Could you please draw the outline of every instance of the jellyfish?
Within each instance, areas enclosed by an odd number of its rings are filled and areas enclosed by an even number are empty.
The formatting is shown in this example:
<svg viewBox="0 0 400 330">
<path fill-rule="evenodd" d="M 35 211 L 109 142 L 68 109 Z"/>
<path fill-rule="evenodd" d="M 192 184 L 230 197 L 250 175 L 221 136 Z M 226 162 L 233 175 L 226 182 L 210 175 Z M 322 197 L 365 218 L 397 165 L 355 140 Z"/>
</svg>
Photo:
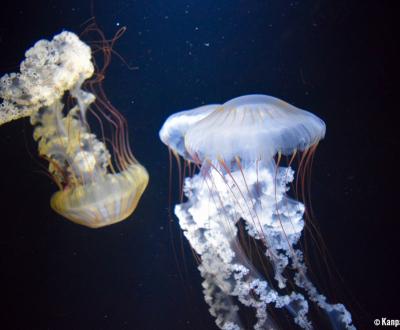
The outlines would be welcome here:
<svg viewBox="0 0 400 330">
<path fill-rule="evenodd" d="M 50 204 L 53 210 L 69 220 L 88 227 L 95 228 L 106 226 L 126 219 L 135 209 L 148 183 L 148 172 L 135 158 L 130 150 L 125 119 L 109 102 L 100 88 L 100 96 L 82 88 L 86 80 L 89 87 L 100 80 L 89 81 L 95 72 L 95 65 L 92 59 L 91 48 L 83 42 L 72 32 L 64 31 L 50 40 L 40 40 L 25 53 L 25 59 L 20 66 L 20 72 L 7 74 L 0 78 L 0 125 L 25 117 L 30 117 L 30 122 L 34 127 L 33 138 L 37 141 L 39 154 L 43 158 L 48 161 L 48 171 L 59 190 L 52 195 Z M 98 119 L 102 132 L 107 129 L 101 118 L 106 118 L 113 129 L 112 140 L 99 139 L 91 129 L 87 117 L 88 112 Z M 104 55 L 109 55 L 110 44 L 106 44 L 104 49 L 108 50 Z M 104 63 L 109 64 L 109 58 L 105 56 Z M 99 75 L 105 74 L 100 70 Z M 108 145 L 112 150 L 111 154 Z"/>
<path fill-rule="evenodd" d="M 299 109 L 279 99 L 265 95 L 246 95 L 231 100 L 221 105 L 215 104 L 173 114 L 166 120 L 159 133 L 161 140 L 177 157 L 181 157 L 196 170 L 193 175 L 185 178 L 183 188 L 186 200 L 175 206 L 174 211 L 185 236 L 199 259 L 198 268 L 203 279 L 202 285 L 205 300 L 218 328 L 225 330 L 249 329 L 243 320 L 243 314 L 252 311 L 252 329 L 278 329 L 283 327 L 275 315 L 279 310 L 289 316 L 291 326 L 305 329 L 322 328 L 316 324 L 310 315 L 315 309 L 333 329 L 355 329 L 350 313 L 343 304 L 328 302 L 327 298 L 319 292 L 307 273 L 307 266 L 299 243 L 305 224 L 304 215 L 305 205 L 289 195 L 290 186 L 294 179 L 294 171 L 291 165 L 296 155 L 312 153 L 325 134 L 325 123 L 312 113 Z M 252 246 L 261 247 L 262 260 L 270 265 L 270 275 L 254 263 L 244 246 L 243 237 L 251 238 L 255 242 Z M 288 158 L 287 166 L 280 166 L 280 159 Z"/>
</svg>

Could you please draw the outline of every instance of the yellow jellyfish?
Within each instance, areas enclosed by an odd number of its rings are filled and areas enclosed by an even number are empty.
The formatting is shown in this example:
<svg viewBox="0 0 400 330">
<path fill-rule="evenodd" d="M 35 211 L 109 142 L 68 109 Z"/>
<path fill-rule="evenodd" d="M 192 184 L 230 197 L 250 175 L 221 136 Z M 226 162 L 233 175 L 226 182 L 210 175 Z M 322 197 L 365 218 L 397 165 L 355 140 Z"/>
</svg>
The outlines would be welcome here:
<svg viewBox="0 0 400 330">
<path fill-rule="evenodd" d="M 51 198 L 51 206 L 57 213 L 74 222 L 92 228 L 103 227 L 126 219 L 135 209 L 148 183 L 148 172 L 134 157 L 129 146 L 126 120 L 108 101 L 100 85 L 105 69 L 109 62 L 111 42 L 104 40 L 104 67 L 100 70 L 95 70 L 90 47 L 84 43 L 72 32 L 64 31 L 50 40 L 40 40 L 25 53 L 26 59 L 20 64 L 20 73 L 7 74 L 0 78 L 0 96 L 2 100 L 0 107 L 0 126 L 10 121 L 29 116 L 31 124 L 35 126 L 34 131 L 34 138 L 38 143 L 39 155 L 49 162 L 48 170 L 59 189 Z M 112 129 L 112 139 L 98 139 L 91 130 L 87 118 L 87 112 L 91 113 L 93 118 L 97 119 L 102 132 Z M 88 80 L 84 90 L 82 86 L 86 80 L 92 77 L 97 72 L 92 80 Z M 107 120 L 109 125 L 103 125 L 103 119 Z"/>
</svg>

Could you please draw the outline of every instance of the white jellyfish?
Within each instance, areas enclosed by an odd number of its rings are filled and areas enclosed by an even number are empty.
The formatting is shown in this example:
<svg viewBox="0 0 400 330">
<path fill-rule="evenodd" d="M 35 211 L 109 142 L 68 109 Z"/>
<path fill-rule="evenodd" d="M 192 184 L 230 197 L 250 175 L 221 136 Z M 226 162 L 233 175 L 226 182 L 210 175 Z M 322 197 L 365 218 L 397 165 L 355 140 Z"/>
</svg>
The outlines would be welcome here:
<svg viewBox="0 0 400 330">
<path fill-rule="evenodd" d="M 175 212 L 185 236 L 200 259 L 198 268 L 203 278 L 203 290 L 210 312 L 216 319 L 217 327 L 226 330 L 246 329 L 240 318 L 240 308 L 245 306 L 254 310 L 254 329 L 278 329 L 280 324 L 269 314 L 270 309 L 285 309 L 292 317 L 292 322 L 305 329 L 311 329 L 315 326 L 310 317 L 311 304 L 323 313 L 334 329 L 354 329 L 351 316 L 343 304 L 330 304 L 324 295 L 320 294 L 307 275 L 307 269 L 298 245 L 304 226 L 303 214 L 305 210 L 304 204 L 289 197 L 287 193 L 294 178 L 294 172 L 290 165 L 296 154 L 302 153 L 305 160 L 313 153 L 317 144 L 325 135 L 325 125 L 323 121 L 311 113 L 299 109 L 279 99 L 265 95 L 248 95 L 233 99 L 221 105 L 209 105 L 171 115 L 164 124 L 160 132 L 160 138 L 171 150 L 199 168 L 197 174 L 185 179 L 183 189 L 188 201 L 175 206 Z M 268 280 L 253 264 L 241 243 L 239 221 L 243 222 L 247 237 L 262 243 L 264 256 L 273 269 L 273 279 Z M 285 156 L 290 158 L 288 167 L 279 166 L 280 160 Z"/>
<path fill-rule="evenodd" d="M 88 83 L 89 90 L 85 90 L 81 85 L 95 73 L 90 47 L 84 43 L 72 32 L 64 31 L 54 37 L 51 41 L 40 40 L 25 53 L 26 59 L 20 64 L 20 72 L 7 74 L 0 78 L 0 126 L 10 121 L 29 116 L 34 129 L 34 138 L 38 143 L 39 154 L 49 162 L 49 172 L 59 189 L 51 198 L 51 206 L 57 212 L 72 221 L 93 228 L 109 225 L 127 218 L 134 210 L 148 182 L 148 174 L 144 167 L 137 162 L 130 149 L 127 137 L 127 127 L 125 119 L 108 101 L 100 85 L 105 69 L 100 70 L 92 81 Z M 113 154 L 108 151 L 105 137 L 99 140 L 91 130 L 86 116 L 89 110 L 99 121 L 102 131 L 104 127 L 102 120 L 108 121 L 113 129 L 110 146 Z M 111 46 L 113 41 L 100 40 L 100 49 L 104 50 L 104 66 L 108 65 Z M 90 87 L 97 84 L 97 93 Z"/>
</svg>

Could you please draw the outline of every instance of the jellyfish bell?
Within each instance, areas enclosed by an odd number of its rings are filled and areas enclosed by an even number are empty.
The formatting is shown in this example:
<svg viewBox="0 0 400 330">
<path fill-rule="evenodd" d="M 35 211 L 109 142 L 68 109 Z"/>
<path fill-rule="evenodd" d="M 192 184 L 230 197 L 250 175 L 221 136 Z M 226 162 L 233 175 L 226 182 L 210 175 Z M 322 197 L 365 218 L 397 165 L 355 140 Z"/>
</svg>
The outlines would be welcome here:
<svg viewBox="0 0 400 330">
<path fill-rule="evenodd" d="M 265 95 L 247 95 L 235 98 L 218 107 L 211 113 L 191 126 L 185 137 L 185 148 L 191 154 L 196 154 L 199 159 L 222 159 L 229 161 L 238 156 L 246 160 L 253 161 L 259 159 L 265 159 L 269 160 L 278 152 L 284 155 L 289 155 L 298 150 L 302 151 L 315 144 L 325 136 L 325 125 L 323 121 L 311 113 L 297 108 L 279 99 Z"/>
<path fill-rule="evenodd" d="M 86 90 L 81 86 L 95 74 L 96 78 L 91 49 L 72 32 L 64 31 L 54 37 L 51 41 L 41 40 L 26 52 L 26 58 L 21 64 L 19 73 L 6 74 L 0 80 L 0 96 L 2 100 L 0 107 L 0 125 L 24 117 L 30 117 L 30 121 L 34 128 L 34 138 L 38 143 L 39 155 L 49 162 L 48 171 L 60 190 L 51 197 L 51 206 L 55 211 L 73 222 L 93 228 L 101 227 L 115 223 L 127 218 L 135 209 L 140 198 L 148 183 L 148 174 L 144 167 L 138 163 L 130 150 L 125 119 L 107 100 L 101 88 L 97 96 L 95 90 Z M 109 152 L 105 138 L 100 139 L 91 131 L 87 116 L 88 112 L 98 119 L 103 132 L 105 118 L 114 130 L 110 144 L 113 153 Z M 108 64 L 110 59 L 106 58 L 104 62 Z M 99 74 L 104 75 L 103 69 Z"/>
<path fill-rule="evenodd" d="M 73 188 L 69 188 L 56 192 L 51 199 L 51 206 L 55 211 L 71 221 L 93 228 L 109 225 L 125 219 L 133 213 L 147 184 L 147 173 L 143 167 L 134 163 L 123 172 L 112 174 L 108 173 L 93 180 L 92 182 L 83 184 Z"/>
<path fill-rule="evenodd" d="M 161 129 L 159 133 L 160 138 L 162 142 L 171 148 L 175 152 L 179 155 L 186 158 L 190 158 L 190 156 L 187 152 L 185 148 L 184 141 L 184 137 L 185 133 L 190 126 L 199 121 L 208 115 L 221 105 L 215 104 L 210 105 L 206 105 L 190 110 L 182 111 L 178 113 L 171 115 L 166 121 Z"/>
<path fill-rule="evenodd" d="M 209 108 L 203 107 L 174 114 L 167 119 L 160 132 L 160 138 L 168 147 L 198 168 L 198 173 L 185 179 L 183 190 L 188 200 L 175 206 L 175 212 L 185 236 L 194 250 L 200 257 L 199 269 L 203 279 L 203 291 L 211 313 L 216 319 L 217 326 L 222 329 L 248 329 L 241 319 L 239 309 L 245 306 L 254 309 L 253 329 L 276 329 L 289 327 L 280 325 L 282 321 L 272 317 L 271 309 L 287 311 L 295 324 L 305 329 L 321 328 L 321 324 L 311 319 L 310 310 L 316 309 L 325 313 L 325 320 L 333 329 L 354 329 L 350 314 L 342 304 L 332 304 L 320 293 L 308 277 L 303 255 L 298 245 L 305 225 L 304 216 L 305 206 L 287 194 L 294 179 L 294 171 L 291 167 L 295 155 L 302 152 L 301 163 L 309 163 L 309 159 L 318 143 L 325 136 L 325 124 L 320 118 L 276 98 L 265 95 L 246 95 Z M 262 253 L 272 269 L 273 280 L 257 267 L 243 245 L 243 236 L 252 238 L 263 246 Z M 287 168 L 282 165 L 281 160 L 285 156 L 289 157 Z"/>
</svg>

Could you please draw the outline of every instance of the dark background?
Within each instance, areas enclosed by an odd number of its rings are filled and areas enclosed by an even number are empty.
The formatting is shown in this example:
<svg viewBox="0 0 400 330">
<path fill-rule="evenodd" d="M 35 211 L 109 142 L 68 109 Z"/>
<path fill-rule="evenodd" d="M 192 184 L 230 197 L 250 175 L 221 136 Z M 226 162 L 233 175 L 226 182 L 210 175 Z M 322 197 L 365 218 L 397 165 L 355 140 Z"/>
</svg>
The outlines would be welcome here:
<svg viewBox="0 0 400 330">
<path fill-rule="evenodd" d="M 0 73 L 16 71 L 26 49 L 42 38 L 49 38 L 65 29 L 80 33 L 93 10 L 99 25 L 109 38 L 122 25 L 128 29 L 115 48 L 129 65 L 137 66 L 138 70 L 130 71 L 124 63 L 114 58 L 104 86 L 115 106 L 128 118 L 134 154 L 150 173 L 150 183 L 135 213 L 126 221 L 104 229 L 92 230 L 70 223 L 51 211 L 48 200 L 56 188 L 40 168 L 31 127 L 27 119 L 8 124 L 0 128 L 0 194 L 1 198 L 0 265 L 0 329 L 216 329 L 202 297 L 199 276 L 188 245 L 183 241 L 184 257 L 180 249 L 180 232 L 177 223 L 168 224 L 168 150 L 158 141 L 158 131 L 166 117 L 174 112 L 207 103 L 220 103 L 237 96 L 252 93 L 263 93 L 281 98 L 301 108 L 312 111 L 327 123 L 327 136 L 318 149 L 313 169 L 312 194 L 313 205 L 322 233 L 344 281 L 340 285 L 356 299 L 343 298 L 360 329 L 374 328 L 372 322 L 375 317 L 399 318 L 399 247 L 400 239 L 397 156 L 399 151 L 395 73 L 398 59 L 395 55 L 396 31 L 394 1 L 144 1 L 94 1 L 92 9 L 89 1 L 2 1 L 0 27 Z M 174 253 L 172 243 L 179 249 Z"/>
</svg>

